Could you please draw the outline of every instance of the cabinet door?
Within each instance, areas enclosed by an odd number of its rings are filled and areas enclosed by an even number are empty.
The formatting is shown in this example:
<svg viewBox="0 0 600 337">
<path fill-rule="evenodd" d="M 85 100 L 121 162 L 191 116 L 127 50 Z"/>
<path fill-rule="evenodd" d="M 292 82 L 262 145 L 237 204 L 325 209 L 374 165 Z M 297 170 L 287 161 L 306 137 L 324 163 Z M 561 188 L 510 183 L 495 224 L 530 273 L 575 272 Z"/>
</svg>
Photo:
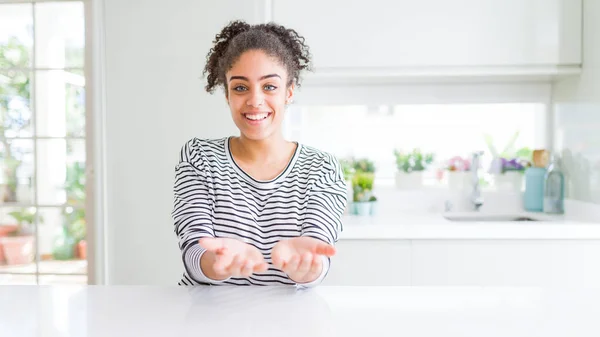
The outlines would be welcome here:
<svg viewBox="0 0 600 337">
<path fill-rule="evenodd" d="M 392 0 L 355 0 L 337 1 L 305 0 L 300 3 L 274 0 L 272 8 L 273 21 L 287 25 L 305 36 L 314 56 L 316 70 L 355 69 L 384 69 L 408 67 L 467 66 L 490 66 L 576 64 L 580 63 L 581 17 L 581 0 Z"/>
<path fill-rule="evenodd" d="M 457 286 L 470 285 L 493 286 L 597 286 L 600 282 L 600 271 L 597 267 L 600 263 L 600 241 L 590 240 L 571 240 L 567 241 L 539 240 L 421 240 L 412 242 L 412 275 L 413 285 Z"/>
<path fill-rule="evenodd" d="M 373 286 L 393 286 L 410 285 L 410 246 L 409 241 L 377 240 L 343 240 L 336 243 L 337 253 L 332 259 L 330 270 L 323 284 L 339 286 L 362 286 L 366 285 Z"/>
</svg>

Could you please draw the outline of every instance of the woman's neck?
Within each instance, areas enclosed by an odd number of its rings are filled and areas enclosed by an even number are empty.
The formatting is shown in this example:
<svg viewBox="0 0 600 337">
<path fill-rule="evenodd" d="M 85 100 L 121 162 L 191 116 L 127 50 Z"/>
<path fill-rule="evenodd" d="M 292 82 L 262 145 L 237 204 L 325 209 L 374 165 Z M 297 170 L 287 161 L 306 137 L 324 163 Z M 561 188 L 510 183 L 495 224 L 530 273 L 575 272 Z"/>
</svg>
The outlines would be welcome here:
<svg viewBox="0 0 600 337">
<path fill-rule="evenodd" d="M 245 161 L 253 162 L 257 161 L 265 163 L 280 160 L 282 156 L 287 157 L 289 154 L 290 146 L 290 142 L 286 141 L 282 135 L 273 135 L 273 136 L 263 140 L 256 140 L 248 139 L 242 135 L 239 137 L 235 138 L 236 146 L 238 151 L 236 151 L 237 157 Z"/>
</svg>

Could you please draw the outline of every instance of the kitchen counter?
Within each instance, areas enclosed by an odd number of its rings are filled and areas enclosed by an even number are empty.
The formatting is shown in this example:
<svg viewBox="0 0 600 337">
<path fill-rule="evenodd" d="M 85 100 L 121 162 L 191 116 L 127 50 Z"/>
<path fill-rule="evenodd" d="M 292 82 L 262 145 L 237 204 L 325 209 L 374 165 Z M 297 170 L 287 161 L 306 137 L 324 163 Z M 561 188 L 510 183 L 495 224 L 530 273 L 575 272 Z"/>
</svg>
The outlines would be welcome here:
<svg viewBox="0 0 600 337">
<path fill-rule="evenodd" d="M 297 290 L 292 287 L 194 287 L 106 286 L 2 286 L 0 291 L 0 331 L 2 336 L 13 337 L 45 336 L 52 337 L 189 336 L 298 336 L 356 337 L 372 336 L 517 337 L 600 336 L 600 329 L 597 320 L 600 315 L 600 289 L 457 287 L 322 287 L 306 290 Z"/>
<path fill-rule="evenodd" d="M 600 224 L 592 221 L 576 221 L 560 216 L 552 216 L 535 213 L 522 212 L 511 214 L 515 216 L 529 217 L 538 221 L 459 221 L 446 219 L 443 214 L 400 214 L 396 216 L 344 216 L 343 221 L 344 228 L 339 240 L 420 240 L 453 239 L 457 240 L 466 239 L 489 239 L 500 240 L 504 239 L 557 240 L 595 240 L 600 239 Z M 462 214 L 453 214 L 459 218 Z"/>
</svg>

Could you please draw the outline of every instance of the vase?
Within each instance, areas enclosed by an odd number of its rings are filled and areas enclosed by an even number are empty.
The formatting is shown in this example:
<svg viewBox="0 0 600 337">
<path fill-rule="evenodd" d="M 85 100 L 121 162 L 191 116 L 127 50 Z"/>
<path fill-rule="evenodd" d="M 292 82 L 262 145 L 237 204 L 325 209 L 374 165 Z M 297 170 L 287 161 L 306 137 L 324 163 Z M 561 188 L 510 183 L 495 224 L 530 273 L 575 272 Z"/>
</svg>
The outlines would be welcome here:
<svg viewBox="0 0 600 337">
<path fill-rule="evenodd" d="M 371 202 L 354 202 L 354 206 L 355 214 L 359 216 L 367 216 L 371 214 Z"/>
<path fill-rule="evenodd" d="M 448 171 L 447 174 L 447 180 L 449 189 L 452 190 L 456 191 L 464 189 L 469 183 L 470 172 L 468 171 Z"/>
<path fill-rule="evenodd" d="M 415 171 L 408 173 L 401 171 L 397 171 L 395 178 L 395 184 L 398 189 L 418 189 L 422 188 L 423 184 L 423 171 Z"/>
<path fill-rule="evenodd" d="M 494 180 L 497 190 L 508 191 L 520 192 L 522 190 L 523 180 L 523 174 L 519 171 L 508 171 L 504 173 L 494 175 Z"/>
</svg>

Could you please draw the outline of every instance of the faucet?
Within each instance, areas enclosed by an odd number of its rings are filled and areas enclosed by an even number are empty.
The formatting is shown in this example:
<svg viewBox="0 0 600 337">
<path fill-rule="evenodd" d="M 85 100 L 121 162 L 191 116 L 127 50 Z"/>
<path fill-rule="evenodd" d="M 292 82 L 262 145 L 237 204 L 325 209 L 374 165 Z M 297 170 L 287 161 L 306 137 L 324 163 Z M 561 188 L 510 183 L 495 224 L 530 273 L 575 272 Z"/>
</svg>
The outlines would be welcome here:
<svg viewBox="0 0 600 337">
<path fill-rule="evenodd" d="M 469 198 L 473 208 L 473 210 L 478 211 L 481 206 L 482 206 L 484 202 L 481 193 L 481 189 L 480 187 L 478 169 L 480 165 L 481 157 L 484 153 L 482 151 L 478 151 L 473 153 L 472 157 L 471 170 L 471 179 L 472 187 L 470 195 L 470 198 Z"/>
</svg>

